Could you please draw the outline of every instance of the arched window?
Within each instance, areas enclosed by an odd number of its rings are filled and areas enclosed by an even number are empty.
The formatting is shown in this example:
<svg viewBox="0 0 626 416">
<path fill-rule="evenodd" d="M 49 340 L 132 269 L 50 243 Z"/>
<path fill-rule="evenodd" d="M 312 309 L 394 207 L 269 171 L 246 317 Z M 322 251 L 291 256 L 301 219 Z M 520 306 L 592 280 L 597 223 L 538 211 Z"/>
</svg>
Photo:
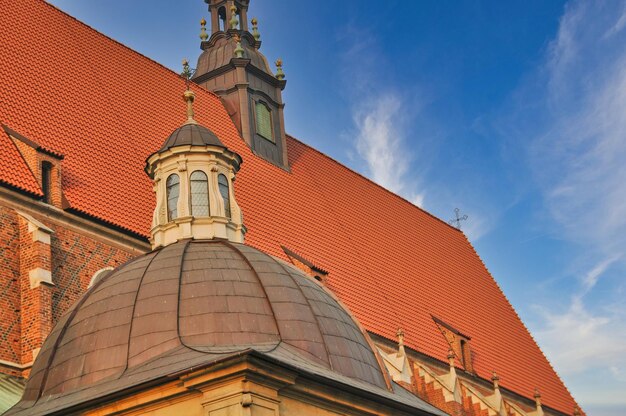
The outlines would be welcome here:
<svg viewBox="0 0 626 416">
<path fill-rule="evenodd" d="M 190 187 L 191 209 L 192 216 L 203 217 L 209 217 L 208 184 L 207 175 L 201 171 L 194 171 L 190 177 Z"/>
<path fill-rule="evenodd" d="M 178 203 L 180 183 L 178 175 L 172 174 L 167 178 L 166 185 L 167 206 L 168 214 L 168 222 L 177 218 L 177 203 Z"/>
<path fill-rule="evenodd" d="M 219 8 L 218 13 L 218 17 L 219 31 L 224 31 L 227 29 L 226 14 L 226 8 L 223 6 Z"/>
<path fill-rule="evenodd" d="M 225 214 L 226 217 L 229 218 L 231 217 L 230 205 L 229 186 L 228 181 L 225 175 L 221 174 L 218 177 L 219 190 L 224 202 Z"/>
<path fill-rule="evenodd" d="M 264 138 L 274 142 L 272 123 L 271 112 L 269 108 L 265 103 L 261 101 L 257 101 L 255 105 L 256 127 L 256 132 Z"/>
</svg>

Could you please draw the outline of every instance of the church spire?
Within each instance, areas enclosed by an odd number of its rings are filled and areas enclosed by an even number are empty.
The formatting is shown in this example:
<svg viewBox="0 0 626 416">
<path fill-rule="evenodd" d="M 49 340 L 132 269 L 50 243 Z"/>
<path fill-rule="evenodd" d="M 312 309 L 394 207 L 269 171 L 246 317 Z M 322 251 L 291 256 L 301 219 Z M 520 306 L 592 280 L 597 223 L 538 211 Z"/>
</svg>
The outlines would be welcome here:
<svg viewBox="0 0 626 416">
<path fill-rule="evenodd" d="M 282 90 L 287 86 L 281 60 L 277 61 L 276 73 L 273 72 L 266 58 L 260 51 L 261 43 L 257 19 L 252 19 L 250 33 L 247 18 L 249 0 L 206 0 L 211 17 L 211 35 L 207 41 L 205 24 L 201 24 L 201 52 L 193 78 L 194 82 L 218 94 L 222 99 L 227 110 L 244 141 L 256 154 L 281 167 L 288 168 L 288 161 L 283 111 Z"/>
<path fill-rule="evenodd" d="M 241 157 L 227 148 L 215 134 L 195 120 L 193 106 L 195 95 L 191 89 L 188 76 L 190 72 L 187 61 L 183 61 L 183 71 L 182 76 L 186 78 L 187 87 L 183 95 L 187 108 L 187 120 L 167 138 L 162 147 L 147 159 L 146 172 L 154 182 L 156 201 L 151 232 L 151 240 L 153 248 L 167 245 L 183 239 L 211 239 L 216 238 L 227 239 L 234 242 L 243 242 L 246 230 L 243 224 L 243 217 L 234 195 L 233 182 L 242 162 Z"/>
</svg>

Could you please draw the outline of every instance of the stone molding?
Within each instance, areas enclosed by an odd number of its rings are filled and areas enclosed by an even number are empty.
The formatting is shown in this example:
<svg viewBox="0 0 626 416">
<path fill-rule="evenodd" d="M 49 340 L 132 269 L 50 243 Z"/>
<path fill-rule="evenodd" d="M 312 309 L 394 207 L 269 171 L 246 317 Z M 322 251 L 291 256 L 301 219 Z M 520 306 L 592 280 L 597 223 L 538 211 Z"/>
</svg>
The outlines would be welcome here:
<svg viewBox="0 0 626 416">
<path fill-rule="evenodd" d="M 40 242 L 45 244 L 50 245 L 51 241 L 51 235 L 55 232 L 46 226 L 42 223 L 28 214 L 20 211 L 16 210 L 17 214 L 26 220 L 28 224 L 28 231 L 32 234 L 33 242 Z"/>
<path fill-rule="evenodd" d="M 33 289 L 38 287 L 42 284 L 46 284 L 51 286 L 55 286 L 52 280 L 52 275 L 50 270 L 46 270 L 42 268 L 36 268 L 29 271 L 30 288 Z"/>
</svg>

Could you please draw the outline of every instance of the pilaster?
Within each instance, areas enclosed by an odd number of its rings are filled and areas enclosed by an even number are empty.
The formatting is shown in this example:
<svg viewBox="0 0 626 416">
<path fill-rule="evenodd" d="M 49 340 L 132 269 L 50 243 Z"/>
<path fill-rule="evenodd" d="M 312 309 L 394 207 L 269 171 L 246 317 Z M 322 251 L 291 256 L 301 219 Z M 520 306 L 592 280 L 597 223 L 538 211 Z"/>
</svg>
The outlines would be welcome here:
<svg viewBox="0 0 626 416">
<path fill-rule="evenodd" d="M 27 214 L 18 212 L 20 239 L 19 249 L 20 269 L 20 318 L 22 331 L 21 336 L 21 364 L 28 363 L 34 360 L 45 339 L 52 329 L 52 297 L 54 286 L 52 279 L 51 262 L 51 236 L 54 232 L 39 221 Z"/>
</svg>

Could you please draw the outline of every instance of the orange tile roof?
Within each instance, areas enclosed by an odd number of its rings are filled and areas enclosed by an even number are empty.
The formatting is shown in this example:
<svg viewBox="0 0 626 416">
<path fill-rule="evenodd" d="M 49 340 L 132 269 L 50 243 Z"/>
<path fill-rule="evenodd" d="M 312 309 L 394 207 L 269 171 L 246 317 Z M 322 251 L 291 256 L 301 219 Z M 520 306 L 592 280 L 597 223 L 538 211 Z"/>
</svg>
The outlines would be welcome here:
<svg viewBox="0 0 626 416">
<path fill-rule="evenodd" d="M 570 414 L 575 402 L 463 234 L 296 139 L 289 137 L 287 141 L 291 172 L 284 171 L 253 155 L 240 137 L 217 96 L 196 86 L 196 119 L 217 134 L 224 143 L 242 156 L 244 163 L 236 182 L 237 195 L 249 230 L 246 243 L 284 259 L 283 244 L 329 272 L 328 283 L 368 330 L 394 341 L 398 327 L 405 329 L 407 346 L 444 361 L 448 347 L 431 316 L 436 316 L 471 337 L 476 373 L 487 380 L 495 368 L 500 376 L 502 386 L 531 398 L 535 387 L 541 389 L 543 404 Z M 0 92 L 0 121 L 31 140 L 65 155 L 62 165 L 64 194 L 73 209 L 146 237 L 148 233 L 154 204 L 150 181 L 143 170 L 145 160 L 185 118 L 185 105 L 181 98 L 185 83 L 173 72 L 92 29 L 41 0 L 0 0 Z M 36 185 L 22 168 L 16 169 L 16 149 L 11 150 L 6 137 L 0 134 L 0 181 L 36 194 Z M 33 32 L 33 22 L 39 22 L 46 28 L 43 38 Z"/>
</svg>

